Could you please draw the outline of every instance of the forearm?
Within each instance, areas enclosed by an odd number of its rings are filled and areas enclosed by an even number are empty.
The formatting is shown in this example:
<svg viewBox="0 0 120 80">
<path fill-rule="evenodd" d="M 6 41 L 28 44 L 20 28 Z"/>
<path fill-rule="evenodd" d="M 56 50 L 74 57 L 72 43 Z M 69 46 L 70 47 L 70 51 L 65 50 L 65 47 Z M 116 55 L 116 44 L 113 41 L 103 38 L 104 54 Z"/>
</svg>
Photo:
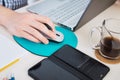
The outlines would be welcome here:
<svg viewBox="0 0 120 80">
<path fill-rule="evenodd" d="M 15 13 L 15 12 L 11 10 L 0 5 L 0 25 L 4 26 L 5 23 L 10 16 L 13 16 L 11 14 Z"/>
</svg>

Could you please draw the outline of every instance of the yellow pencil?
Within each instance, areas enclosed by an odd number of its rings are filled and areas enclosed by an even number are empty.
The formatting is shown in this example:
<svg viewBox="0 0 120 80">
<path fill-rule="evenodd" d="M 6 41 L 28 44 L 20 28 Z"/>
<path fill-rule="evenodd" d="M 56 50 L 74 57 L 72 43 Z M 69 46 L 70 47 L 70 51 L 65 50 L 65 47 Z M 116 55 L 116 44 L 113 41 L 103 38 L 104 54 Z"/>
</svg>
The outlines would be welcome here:
<svg viewBox="0 0 120 80">
<path fill-rule="evenodd" d="M 1 72 L 12 65 L 18 62 L 20 59 L 17 59 L 15 60 L 2 68 L 0 68 L 0 72 Z"/>
</svg>

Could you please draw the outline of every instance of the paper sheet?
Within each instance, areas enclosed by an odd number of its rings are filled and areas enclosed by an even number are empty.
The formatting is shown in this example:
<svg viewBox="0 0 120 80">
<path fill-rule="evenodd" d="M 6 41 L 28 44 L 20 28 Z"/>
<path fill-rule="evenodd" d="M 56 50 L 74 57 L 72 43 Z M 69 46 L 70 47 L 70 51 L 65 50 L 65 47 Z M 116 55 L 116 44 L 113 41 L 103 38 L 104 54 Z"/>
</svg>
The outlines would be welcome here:
<svg viewBox="0 0 120 80">
<path fill-rule="evenodd" d="M 4 67 L 17 59 L 23 56 L 23 54 L 24 56 L 26 51 L 24 49 L 17 45 L 13 42 L 11 42 L 13 41 L 9 39 L 5 36 L 0 34 L 0 69 L 4 68 Z"/>
</svg>

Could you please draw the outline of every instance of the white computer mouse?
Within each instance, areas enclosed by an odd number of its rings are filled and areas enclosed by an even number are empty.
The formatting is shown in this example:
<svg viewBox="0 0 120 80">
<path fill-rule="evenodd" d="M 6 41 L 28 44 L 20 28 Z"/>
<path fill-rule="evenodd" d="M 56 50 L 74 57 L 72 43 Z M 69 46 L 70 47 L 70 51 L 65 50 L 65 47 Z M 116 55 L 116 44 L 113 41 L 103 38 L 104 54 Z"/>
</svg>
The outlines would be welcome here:
<svg viewBox="0 0 120 80">
<path fill-rule="evenodd" d="M 60 31 L 55 31 L 56 35 L 56 39 L 47 38 L 50 40 L 57 42 L 61 42 L 65 39 L 64 38 L 63 32 L 62 34 Z"/>
<path fill-rule="evenodd" d="M 40 33 L 44 34 L 42 35 L 44 36 L 49 40 L 56 42 L 62 42 L 64 40 L 64 36 L 62 32 L 61 34 L 61 32 L 56 30 L 55 32 L 56 34 L 56 39 L 53 39 L 51 38 L 47 35 L 40 31 Z M 44 24 L 49 30 L 53 30 L 52 29 L 49 25 L 44 23 Z M 38 31 L 39 31 L 39 30 L 38 29 Z"/>
<path fill-rule="evenodd" d="M 56 42 L 62 42 L 64 40 L 64 36 L 63 33 L 62 33 L 59 31 L 55 31 L 56 35 L 56 39 L 53 39 L 48 36 L 42 32 L 40 30 L 39 32 L 44 36 L 45 36 L 48 40 Z"/>
<path fill-rule="evenodd" d="M 59 31 L 55 31 L 56 35 L 56 39 L 53 39 L 42 33 L 48 40 L 56 42 L 62 42 L 64 40 L 64 36 L 63 33 L 62 33 Z"/>
</svg>

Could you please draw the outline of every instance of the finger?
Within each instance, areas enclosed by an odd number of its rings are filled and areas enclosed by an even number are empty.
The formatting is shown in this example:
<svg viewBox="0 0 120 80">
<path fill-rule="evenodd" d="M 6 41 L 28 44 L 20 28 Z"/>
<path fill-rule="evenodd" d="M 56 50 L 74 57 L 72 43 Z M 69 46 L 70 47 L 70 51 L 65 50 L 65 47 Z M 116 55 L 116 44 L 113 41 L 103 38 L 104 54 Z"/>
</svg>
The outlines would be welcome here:
<svg viewBox="0 0 120 80">
<path fill-rule="evenodd" d="M 28 33 L 24 31 L 23 30 L 21 37 L 25 38 L 33 42 L 39 43 L 40 41 Z"/>
<path fill-rule="evenodd" d="M 36 29 L 37 29 L 45 34 L 51 38 L 54 39 L 56 38 L 56 36 L 55 32 L 54 32 L 50 30 L 43 24 L 39 22 L 35 21 L 31 23 L 31 26 L 35 28 Z"/>
<path fill-rule="evenodd" d="M 44 43 L 44 44 L 48 44 L 50 42 L 47 40 L 48 39 L 44 37 L 39 31 L 32 27 L 28 27 L 30 26 L 26 27 L 26 29 L 24 31 L 31 35 L 35 38 Z"/>
<path fill-rule="evenodd" d="M 39 22 L 48 24 L 50 26 L 52 26 L 50 27 L 54 30 L 52 31 L 55 31 L 55 26 L 51 19 L 45 16 L 37 15 L 35 15 L 37 21 L 39 21 Z"/>
</svg>

